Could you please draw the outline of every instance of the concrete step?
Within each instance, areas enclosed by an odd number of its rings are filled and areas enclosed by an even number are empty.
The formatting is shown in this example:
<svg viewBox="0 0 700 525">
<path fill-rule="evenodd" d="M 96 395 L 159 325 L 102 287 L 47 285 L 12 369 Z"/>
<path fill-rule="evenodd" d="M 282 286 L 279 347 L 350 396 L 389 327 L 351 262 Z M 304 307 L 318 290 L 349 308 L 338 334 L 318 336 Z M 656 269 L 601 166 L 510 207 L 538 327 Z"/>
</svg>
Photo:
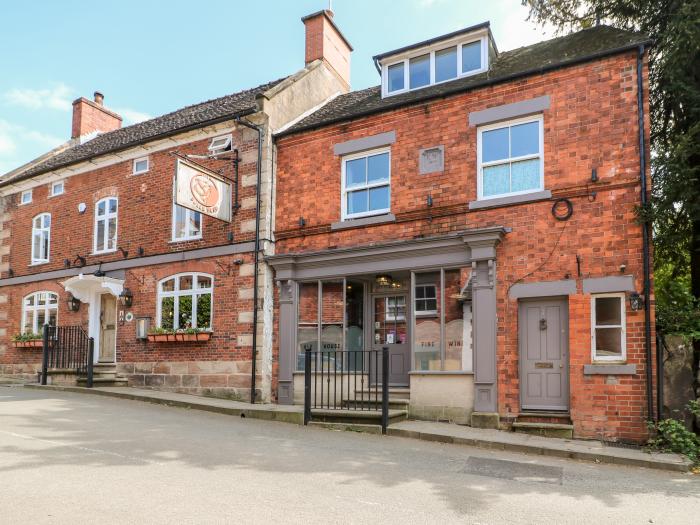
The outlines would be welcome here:
<svg viewBox="0 0 700 525">
<path fill-rule="evenodd" d="M 337 431 L 348 431 L 375 434 L 381 435 L 382 430 L 381 425 L 373 424 L 351 423 L 334 422 L 310 421 L 309 426 L 319 427 Z"/>
<path fill-rule="evenodd" d="M 517 421 L 513 423 L 513 430 L 516 432 L 547 437 L 567 438 L 569 439 L 573 438 L 573 425 L 569 424 L 555 423 L 529 422 L 523 422 Z"/>
<path fill-rule="evenodd" d="M 410 388 L 406 387 L 394 387 L 390 386 L 388 390 L 390 399 L 410 399 Z M 375 389 L 373 385 L 372 387 L 363 389 L 359 389 L 355 390 L 355 393 L 358 398 L 365 397 L 365 399 L 371 398 L 373 399 L 375 395 Z M 379 385 L 376 390 L 380 396 L 381 394 L 381 385 Z"/>
<path fill-rule="evenodd" d="M 349 398 L 342 399 L 342 407 L 352 409 L 355 405 L 355 403 L 377 410 L 381 410 L 381 406 L 382 402 L 381 399 L 377 400 L 373 397 L 370 399 L 359 397 L 357 399 Z M 409 403 L 409 399 L 393 398 L 389 398 L 389 409 L 407 410 Z"/>
<path fill-rule="evenodd" d="M 331 423 L 360 424 L 381 424 L 381 410 L 359 410 L 337 409 L 311 409 L 312 420 Z M 400 421 L 405 420 L 408 414 L 408 410 L 402 410 L 390 409 L 388 414 L 389 418 L 389 424 Z"/>
<path fill-rule="evenodd" d="M 124 386 L 128 386 L 128 379 L 123 377 L 98 377 L 93 375 L 93 385 L 102 387 L 115 386 L 123 387 Z M 82 376 L 77 378 L 77 384 L 80 386 L 86 386 L 87 378 Z"/>
<path fill-rule="evenodd" d="M 544 423 L 548 423 L 571 424 L 570 414 L 568 411 L 564 412 L 538 411 L 525 411 L 527 412 L 522 412 L 518 415 L 516 420 L 519 422 Z"/>
</svg>

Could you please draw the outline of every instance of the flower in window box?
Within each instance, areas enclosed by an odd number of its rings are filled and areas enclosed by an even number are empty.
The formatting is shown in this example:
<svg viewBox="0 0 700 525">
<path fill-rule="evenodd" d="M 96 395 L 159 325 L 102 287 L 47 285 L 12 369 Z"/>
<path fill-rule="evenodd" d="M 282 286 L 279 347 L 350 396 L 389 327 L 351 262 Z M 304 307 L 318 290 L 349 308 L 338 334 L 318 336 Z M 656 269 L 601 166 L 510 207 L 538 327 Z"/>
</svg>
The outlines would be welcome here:
<svg viewBox="0 0 700 525">
<path fill-rule="evenodd" d="M 43 346 L 43 342 L 42 335 L 37 333 L 24 333 L 20 334 L 13 335 L 13 343 L 16 348 L 40 348 Z"/>
</svg>

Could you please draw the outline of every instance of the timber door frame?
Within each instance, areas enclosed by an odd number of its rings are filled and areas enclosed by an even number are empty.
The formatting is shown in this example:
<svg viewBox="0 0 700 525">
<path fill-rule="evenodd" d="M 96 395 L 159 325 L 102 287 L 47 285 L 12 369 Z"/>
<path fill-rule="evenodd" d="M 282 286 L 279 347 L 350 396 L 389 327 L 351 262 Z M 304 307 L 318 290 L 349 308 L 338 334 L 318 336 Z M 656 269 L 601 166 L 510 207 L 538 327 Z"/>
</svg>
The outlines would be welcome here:
<svg viewBox="0 0 700 525">
<path fill-rule="evenodd" d="M 103 363 L 116 363 L 116 356 L 117 336 L 119 309 L 118 298 L 109 293 L 103 293 L 98 295 L 99 315 L 98 314 L 99 324 L 98 339 L 99 337 L 98 354 L 96 357 L 96 362 Z M 114 301 L 114 352 L 114 359 L 107 361 L 102 359 L 103 353 L 103 341 L 102 302 L 105 297 Z"/>
</svg>

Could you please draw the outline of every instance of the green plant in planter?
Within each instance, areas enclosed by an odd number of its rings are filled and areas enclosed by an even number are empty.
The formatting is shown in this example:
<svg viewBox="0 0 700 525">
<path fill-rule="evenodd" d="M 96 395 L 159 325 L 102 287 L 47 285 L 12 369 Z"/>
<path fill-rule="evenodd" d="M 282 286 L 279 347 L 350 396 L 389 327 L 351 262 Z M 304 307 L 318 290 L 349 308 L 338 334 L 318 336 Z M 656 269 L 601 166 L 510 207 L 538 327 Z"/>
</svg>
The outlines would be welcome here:
<svg viewBox="0 0 700 525">
<path fill-rule="evenodd" d="M 161 327 L 153 327 L 151 328 L 150 328 L 148 333 L 152 335 L 156 335 L 171 334 L 175 332 L 173 330 L 169 330 Z"/>
<path fill-rule="evenodd" d="M 656 423 L 650 422 L 648 427 L 657 435 L 648 441 L 648 445 L 651 449 L 664 452 L 672 452 L 684 455 L 696 466 L 700 466 L 700 437 L 691 431 L 687 429 L 683 421 L 673 418 L 667 418 Z M 696 401 L 691 401 L 686 406 L 686 410 L 696 417 L 700 416 L 700 404 Z"/>
<path fill-rule="evenodd" d="M 26 342 L 40 340 L 42 339 L 42 334 L 29 332 L 25 333 L 16 334 L 11 338 L 15 342 Z"/>
</svg>

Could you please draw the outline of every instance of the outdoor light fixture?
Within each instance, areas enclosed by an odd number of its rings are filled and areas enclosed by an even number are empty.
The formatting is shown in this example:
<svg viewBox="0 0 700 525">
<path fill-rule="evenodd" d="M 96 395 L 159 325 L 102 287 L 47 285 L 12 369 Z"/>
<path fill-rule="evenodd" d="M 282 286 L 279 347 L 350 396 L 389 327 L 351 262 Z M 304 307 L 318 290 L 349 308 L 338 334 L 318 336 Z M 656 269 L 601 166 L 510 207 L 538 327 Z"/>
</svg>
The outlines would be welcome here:
<svg viewBox="0 0 700 525">
<path fill-rule="evenodd" d="M 375 280 L 378 286 L 386 287 L 391 285 L 393 281 L 391 275 L 385 274 L 381 274 L 376 276 Z"/>
<path fill-rule="evenodd" d="M 69 311 L 73 312 L 77 312 L 79 310 L 81 302 L 80 300 L 76 298 L 71 294 L 69 294 L 67 300 L 66 299 L 67 306 Z"/>
<path fill-rule="evenodd" d="M 632 292 L 629 297 L 630 308 L 634 311 L 637 311 L 642 309 L 644 305 L 644 297 L 636 292 Z"/>
<path fill-rule="evenodd" d="M 141 317 L 136 319 L 136 338 L 142 340 L 146 340 L 148 336 L 148 333 L 150 325 L 150 317 Z"/>
<path fill-rule="evenodd" d="M 121 305 L 126 308 L 130 308 L 133 303 L 133 294 L 129 289 L 125 287 L 119 296 L 119 300 Z"/>
</svg>

